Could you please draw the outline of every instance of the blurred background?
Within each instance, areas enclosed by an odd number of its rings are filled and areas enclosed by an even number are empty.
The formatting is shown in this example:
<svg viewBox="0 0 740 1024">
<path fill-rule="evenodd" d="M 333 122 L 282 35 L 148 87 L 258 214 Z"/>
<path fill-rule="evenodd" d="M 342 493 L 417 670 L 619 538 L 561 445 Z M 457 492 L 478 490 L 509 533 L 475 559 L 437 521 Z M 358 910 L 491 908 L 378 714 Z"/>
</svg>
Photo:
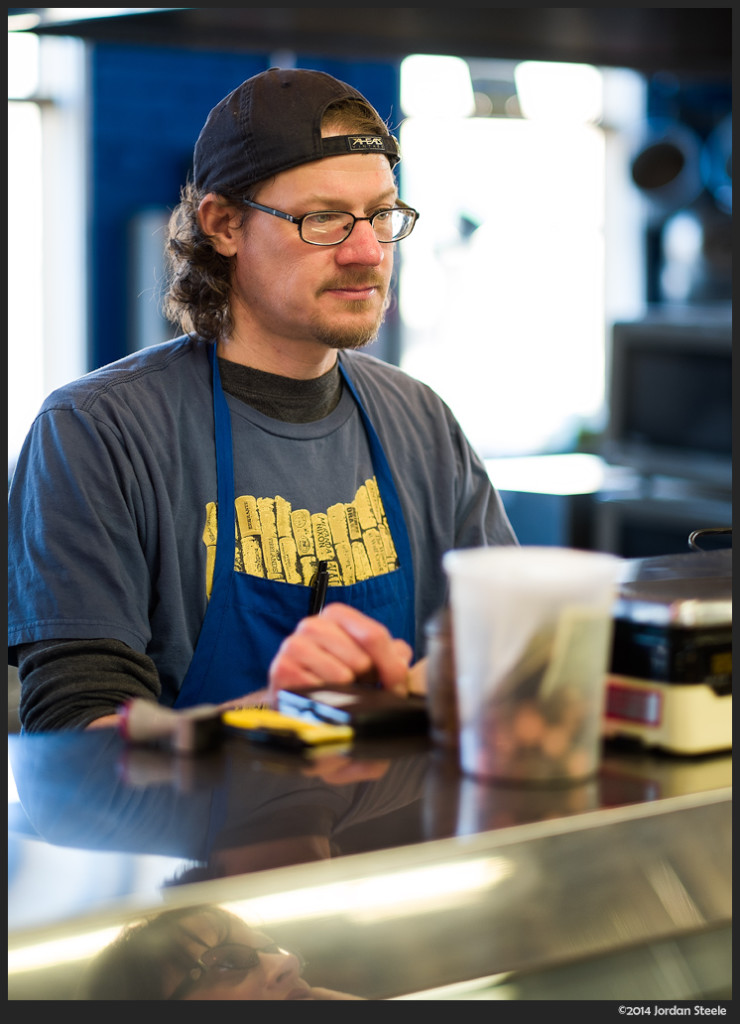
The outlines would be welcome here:
<svg viewBox="0 0 740 1024">
<path fill-rule="evenodd" d="M 174 334 L 159 312 L 164 227 L 189 169 L 194 142 L 210 108 L 244 79 L 273 65 L 317 68 L 335 75 L 367 94 L 401 141 L 400 195 L 422 213 L 414 234 L 399 249 L 395 302 L 372 352 L 432 385 L 449 404 L 489 468 L 522 543 L 596 548 L 634 557 L 684 552 L 692 530 L 727 531 L 731 524 L 731 254 L 732 188 L 731 8 L 441 9 L 294 8 L 8 9 L 9 241 L 9 479 L 26 432 L 44 397 L 55 387 L 95 367 Z M 728 534 L 712 532 L 704 546 L 727 544 Z"/>
</svg>

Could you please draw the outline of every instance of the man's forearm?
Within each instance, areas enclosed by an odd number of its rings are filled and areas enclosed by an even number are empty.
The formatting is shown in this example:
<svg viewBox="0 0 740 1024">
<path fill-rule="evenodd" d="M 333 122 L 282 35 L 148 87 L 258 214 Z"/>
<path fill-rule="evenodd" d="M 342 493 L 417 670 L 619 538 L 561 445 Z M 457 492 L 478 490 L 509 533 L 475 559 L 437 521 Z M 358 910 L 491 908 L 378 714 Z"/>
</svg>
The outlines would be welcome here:
<svg viewBox="0 0 740 1024">
<path fill-rule="evenodd" d="M 18 671 L 21 687 L 19 714 L 24 729 L 29 732 L 50 731 L 64 729 L 82 729 L 92 726 L 114 725 L 120 706 L 135 697 L 158 701 L 161 691 L 157 670 L 150 658 L 113 639 L 76 640 L 49 640 L 21 646 L 18 650 Z"/>
</svg>

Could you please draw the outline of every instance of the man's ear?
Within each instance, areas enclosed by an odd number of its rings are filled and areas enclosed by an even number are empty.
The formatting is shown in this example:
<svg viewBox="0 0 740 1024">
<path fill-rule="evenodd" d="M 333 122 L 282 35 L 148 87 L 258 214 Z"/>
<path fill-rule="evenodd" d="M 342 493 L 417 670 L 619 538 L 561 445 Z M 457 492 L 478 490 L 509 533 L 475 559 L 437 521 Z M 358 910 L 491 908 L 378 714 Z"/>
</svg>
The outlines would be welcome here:
<svg viewBox="0 0 740 1024">
<path fill-rule="evenodd" d="M 208 193 L 200 202 L 198 212 L 198 218 L 201 229 L 211 242 L 215 250 L 223 256 L 232 256 L 237 252 L 238 231 L 241 221 L 233 207 L 215 193 Z"/>
</svg>

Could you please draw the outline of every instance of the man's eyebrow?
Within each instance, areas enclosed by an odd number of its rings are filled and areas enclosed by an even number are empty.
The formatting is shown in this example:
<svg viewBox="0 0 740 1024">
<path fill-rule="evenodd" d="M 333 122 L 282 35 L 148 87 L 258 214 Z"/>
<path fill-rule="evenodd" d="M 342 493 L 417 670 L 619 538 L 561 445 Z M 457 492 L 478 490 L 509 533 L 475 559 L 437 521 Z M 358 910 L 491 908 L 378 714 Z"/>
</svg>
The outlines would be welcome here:
<svg viewBox="0 0 740 1024">
<path fill-rule="evenodd" d="M 344 200 L 337 205 L 338 200 L 329 198 L 325 195 L 313 194 L 302 201 L 302 205 L 312 204 L 317 210 L 321 204 L 321 209 L 330 210 L 339 210 L 343 209 Z M 371 207 L 387 201 L 398 202 L 398 194 L 396 188 L 390 188 L 379 195 L 374 197 L 366 206 Z"/>
<path fill-rule="evenodd" d="M 186 927 L 180 924 L 178 926 L 181 932 L 188 938 L 196 943 L 205 947 L 209 947 L 206 941 Z"/>
</svg>

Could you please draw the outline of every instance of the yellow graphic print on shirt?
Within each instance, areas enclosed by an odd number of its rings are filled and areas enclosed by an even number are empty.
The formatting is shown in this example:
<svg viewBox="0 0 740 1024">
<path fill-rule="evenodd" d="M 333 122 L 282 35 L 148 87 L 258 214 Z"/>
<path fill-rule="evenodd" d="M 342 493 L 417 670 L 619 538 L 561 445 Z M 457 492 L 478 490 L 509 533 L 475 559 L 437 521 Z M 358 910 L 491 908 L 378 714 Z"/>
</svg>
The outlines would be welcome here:
<svg viewBox="0 0 740 1024">
<path fill-rule="evenodd" d="M 395 570 L 398 560 L 375 477 L 360 486 L 352 503 L 332 505 L 326 512 L 312 513 L 305 509 L 293 510 L 290 502 L 279 496 L 272 498 L 257 498 L 243 494 L 235 499 L 235 571 L 279 581 L 309 586 L 313 581 L 318 560 L 327 560 L 330 586 L 348 585 Z M 217 539 L 217 504 L 210 501 L 206 507 L 206 521 L 202 537 L 207 550 L 206 586 L 209 599 L 211 594 Z"/>
</svg>

